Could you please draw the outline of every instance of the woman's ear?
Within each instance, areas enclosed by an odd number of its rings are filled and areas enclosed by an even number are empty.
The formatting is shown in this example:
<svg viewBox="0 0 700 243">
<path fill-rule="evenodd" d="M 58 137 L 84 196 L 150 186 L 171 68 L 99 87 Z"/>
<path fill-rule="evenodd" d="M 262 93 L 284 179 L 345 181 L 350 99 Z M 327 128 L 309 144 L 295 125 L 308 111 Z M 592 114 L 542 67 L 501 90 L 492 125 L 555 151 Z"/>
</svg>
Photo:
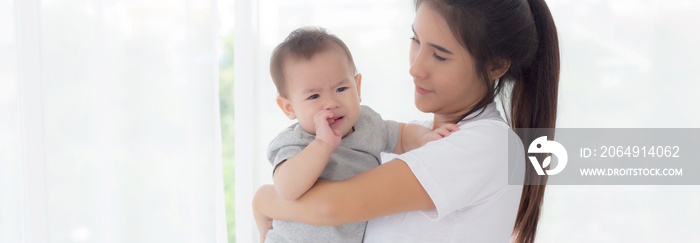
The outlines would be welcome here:
<svg viewBox="0 0 700 243">
<path fill-rule="evenodd" d="M 292 120 L 296 119 L 296 116 L 290 101 L 285 97 L 281 96 L 278 96 L 276 100 L 278 105 L 280 108 L 288 118 Z"/>
<path fill-rule="evenodd" d="M 361 74 L 357 74 L 358 75 L 355 75 L 356 88 L 358 95 L 360 103 L 362 101 L 361 94 L 361 82 L 362 76 Z"/>
<path fill-rule="evenodd" d="M 489 80 L 494 80 L 500 78 L 507 72 L 509 68 L 511 63 L 509 59 L 499 58 L 495 58 L 491 63 L 489 67 Z"/>
</svg>

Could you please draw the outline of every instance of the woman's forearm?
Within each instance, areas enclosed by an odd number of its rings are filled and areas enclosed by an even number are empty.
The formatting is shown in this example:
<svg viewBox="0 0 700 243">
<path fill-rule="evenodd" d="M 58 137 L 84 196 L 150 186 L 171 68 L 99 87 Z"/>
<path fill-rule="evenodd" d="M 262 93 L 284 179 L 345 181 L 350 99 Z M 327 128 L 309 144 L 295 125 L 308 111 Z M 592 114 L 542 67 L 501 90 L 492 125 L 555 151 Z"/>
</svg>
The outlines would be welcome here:
<svg viewBox="0 0 700 243">
<path fill-rule="evenodd" d="M 343 181 L 336 181 L 320 180 L 308 191 L 298 199 L 294 201 L 280 199 L 273 186 L 267 185 L 260 188 L 254 197 L 253 206 L 256 212 L 273 219 L 293 221 L 314 225 L 339 225 L 354 222 L 359 222 L 387 215 L 403 212 L 434 208 L 433 202 L 406 164 L 400 160 L 393 160 L 377 167 L 361 173 Z"/>
<path fill-rule="evenodd" d="M 304 196 L 295 201 L 283 200 L 272 185 L 264 185 L 257 190 L 253 202 L 253 209 L 260 214 L 274 219 L 301 222 L 313 225 L 340 225 L 333 221 L 325 204 L 321 194 L 316 194 L 310 197 Z"/>
</svg>

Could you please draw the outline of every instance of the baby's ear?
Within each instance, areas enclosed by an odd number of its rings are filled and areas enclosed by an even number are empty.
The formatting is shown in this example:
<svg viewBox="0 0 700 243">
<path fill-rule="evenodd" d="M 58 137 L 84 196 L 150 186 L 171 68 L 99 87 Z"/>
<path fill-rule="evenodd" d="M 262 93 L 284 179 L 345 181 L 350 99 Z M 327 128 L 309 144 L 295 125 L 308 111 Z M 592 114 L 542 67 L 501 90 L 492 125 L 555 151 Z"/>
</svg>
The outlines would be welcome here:
<svg viewBox="0 0 700 243">
<path fill-rule="evenodd" d="M 360 102 L 362 101 L 361 94 L 361 83 L 362 75 L 360 74 L 358 74 L 355 76 L 356 88 Z"/>
<path fill-rule="evenodd" d="M 276 100 L 278 105 L 288 118 L 292 120 L 296 119 L 296 116 L 290 101 L 286 97 L 280 96 L 278 96 Z"/>
</svg>

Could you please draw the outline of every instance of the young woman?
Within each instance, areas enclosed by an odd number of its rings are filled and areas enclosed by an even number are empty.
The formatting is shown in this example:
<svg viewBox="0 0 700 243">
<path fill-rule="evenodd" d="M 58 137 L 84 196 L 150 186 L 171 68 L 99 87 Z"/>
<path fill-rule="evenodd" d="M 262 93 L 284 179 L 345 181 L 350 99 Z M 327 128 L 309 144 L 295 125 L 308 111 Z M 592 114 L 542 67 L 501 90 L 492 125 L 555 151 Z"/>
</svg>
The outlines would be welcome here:
<svg viewBox="0 0 700 243">
<path fill-rule="evenodd" d="M 417 0 L 410 54 L 410 71 L 415 87 L 415 105 L 420 111 L 434 113 L 434 119 L 423 124 L 435 128 L 447 123 L 457 123 L 461 129 L 449 136 L 404 154 L 395 159 L 343 181 L 318 181 L 314 187 L 296 201 L 281 200 L 272 186 L 262 186 L 256 194 L 253 204 L 262 239 L 270 226 L 271 219 L 288 220 L 317 225 L 333 225 L 370 220 L 366 230 L 364 242 L 534 242 L 547 177 L 537 177 L 526 162 L 523 147 L 511 148 L 523 155 L 513 159 L 526 166 L 525 186 L 508 185 L 508 135 L 514 133 L 511 128 L 553 128 L 555 124 L 559 70 L 559 56 L 557 34 L 551 14 L 544 0 Z M 501 94 L 509 108 L 509 125 L 499 116 L 494 100 Z M 534 134 L 518 133 L 523 144 L 528 144 L 535 138 Z"/>
</svg>

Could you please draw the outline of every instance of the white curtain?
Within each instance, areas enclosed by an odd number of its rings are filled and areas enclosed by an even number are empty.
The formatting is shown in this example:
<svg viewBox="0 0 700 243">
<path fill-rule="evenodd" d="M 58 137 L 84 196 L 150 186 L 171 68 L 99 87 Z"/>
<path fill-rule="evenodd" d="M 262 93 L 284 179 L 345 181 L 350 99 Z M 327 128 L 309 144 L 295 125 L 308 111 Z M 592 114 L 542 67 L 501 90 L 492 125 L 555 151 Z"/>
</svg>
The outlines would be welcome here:
<svg viewBox="0 0 700 243">
<path fill-rule="evenodd" d="M 0 0 L 0 242 L 227 242 L 221 165 L 216 44 L 217 33 L 216 1 L 118 0 Z"/>
</svg>

